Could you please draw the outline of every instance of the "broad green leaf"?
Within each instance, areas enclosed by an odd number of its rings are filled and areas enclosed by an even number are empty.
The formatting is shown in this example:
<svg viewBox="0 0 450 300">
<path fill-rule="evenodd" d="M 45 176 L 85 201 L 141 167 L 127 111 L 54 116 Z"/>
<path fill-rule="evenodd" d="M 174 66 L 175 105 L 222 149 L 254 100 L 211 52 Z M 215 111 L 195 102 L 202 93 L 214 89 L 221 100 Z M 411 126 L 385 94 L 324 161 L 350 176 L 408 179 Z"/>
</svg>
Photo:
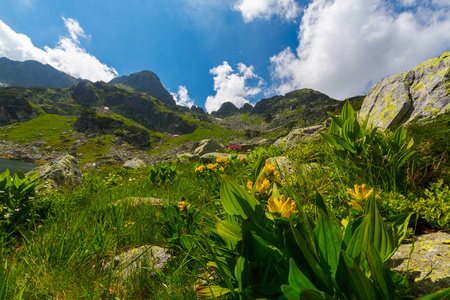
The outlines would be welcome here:
<svg viewBox="0 0 450 300">
<path fill-rule="evenodd" d="M 389 273 L 384 264 L 378 252 L 372 244 L 370 244 L 367 253 L 366 251 L 366 256 L 371 273 L 371 277 L 380 294 L 382 295 L 382 299 L 386 299 L 388 300 L 392 299 L 396 299 L 394 285 L 391 278 Z"/>
<path fill-rule="evenodd" d="M 242 273 L 244 272 L 245 262 L 245 258 L 242 256 L 240 256 L 237 261 L 234 272 L 235 273 L 235 277 L 238 283 L 238 291 L 241 292 L 243 291 L 243 282 Z"/>
<path fill-rule="evenodd" d="M 427 295 L 416 299 L 419 300 L 450 300 L 450 288 L 448 288 L 429 295 Z"/>
<path fill-rule="evenodd" d="M 328 112 L 328 115 L 332 118 L 333 122 L 335 122 L 338 127 L 342 127 L 343 123 L 344 125 L 345 120 L 344 120 L 340 117 L 336 116 L 332 113 Z"/>
<path fill-rule="evenodd" d="M 347 254 L 354 258 L 358 257 L 363 252 L 368 251 L 369 243 L 372 243 L 377 250 L 384 261 L 388 259 L 393 255 L 393 251 L 395 247 L 392 232 L 389 231 L 377 208 L 375 197 L 372 195 L 366 203 L 365 208 L 366 215 L 360 225 L 356 229 L 349 243 L 347 250 Z"/>
<path fill-rule="evenodd" d="M 281 285 L 281 289 L 285 298 L 288 300 L 296 300 L 300 299 L 300 289 L 287 285 Z"/>
<path fill-rule="evenodd" d="M 345 149 L 351 152 L 352 153 L 356 153 L 356 150 L 348 143 L 343 139 L 337 138 L 336 140 L 337 144 L 338 144 L 344 148 Z"/>
<path fill-rule="evenodd" d="M 297 265 L 302 271 L 306 275 L 314 281 L 318 289 L 326 292 L 332 294 L 333 292 L 332 282 L 328 276 L 324 271 L 315 252 L 313 251 L 309 241 L 305 238 L 299 230 L 293 226 L 291 221 L 291 230 L 296 242 L 296 249 L 290 249 L 291 253 Z M 294 251 L 296 252 L 294 256 Z"/>
<path fill-rule="evenodd" d="M 321 291 L 308 289 L 309 290 L 302 290 L 300 294 L 300 298 L 297 299 L 314 300 L 321 300 L 325 299 L 328 300 L 332 300 L 336 298 L 332 297 Z"/>
<path fill-rule="evenodd" d="M 342 109 L 341 116 L 341 117 L 344 121 L 348 120 L 348 119 L 353 117 L 355 113 L 353 108 L 349 102 L 348 99 Z"/>
<path fill-rule="evenodd" d="M 253 182 L 255 186 L 258 179 L 263 171 L 265 167 L 265 160 L 266 162 L 265 156 L 263 153 L 258 159 L 252 169 L 251 176 L 252 182 Z"/>
<path fill-rule="evenodd" d="M 239 216 L 243 219 L 251 218 L 255 220 L 261 218 L 256 215 L 256 206 L 259 206 L 260 204 L 255 198 L 248 194 L 246 190 L 239 186 L 228 178 L 224 176 L 223 181 L 220 188 L 220 196 L 222 204 L 226 212 L 231 215 L 235 216 Z"/>
<path fill-rule="evenodd" d="M 216 229 L 218 234 L 225 239 L 236 242 L 242 240 L 242 232 L 240 226 L 236 225 L 224 220 L 220 220 L 217 216 L 214 216 L 214 218 Z"/>
<path fill-rule="evenodd" d="M 276 259 L 280 259 L 283 255 L 283 253 L 276 247 L 267 243 L 263 238 L 259 236 L 254 232 L 252 231 L 251 233 L 253 237 L 267 253 L 271 255 Z"/>
<path fill-rule="evenodd" d="M 341 126 L 337 125 L 337 123 L 333 121 L 332 121 L 329 128 L 330 133 L 335 135 L 339 136 L 339 131 L 340 133 Z"/>
<path fill-rule="evenodd" d="M 395 131 L 394 136 L 394 142 L 397 146 L 398 148 L 402 148 L 401 147 L 404 142 L 406 138 L 406 129 L 402 126 L 401 126 Z"/>
<path fill-rule="evenodd" d="M 333 146 L 337 148 L 339 147 L 338 143 L 337 143 L 335 138 L 332 136 L 331 135 L 320 132 L 318 133 L 328 142 Z"/>
<path fill-rule="evenodd" d="M 342 244 L 342 236 L 341 232 L 337 230 L 335 226 L 330 219 L 322 209 L 319 213 L 319 217 L 316 228 L 314 229 L 316 246 L 322 266 L 326 269 L 333 275 L 335 274 L 338 266 L 340 252 Z"/>
<path fill-rule="evenodd" d="M 374 288 L 369 280 L 350 256 L 349 256 L 342 250 L 340 254 L 340 259 L 337 272 L 336 273 L 336 281 L 339 287 L 341 292 L 345 295 L 347 299 L 356 299 L 373 300 L 377 299 Z"/>
<path fill-rule="evenodd" d="M 301 290 L 306 289 L 317 289 L 314 285 L 301 271 L 296 265 L 293 259 L 291 258 L 289 262 L 289 275 L 288 280 L 291 287 L 297 288 Z"/>
<path fill-rule="evenodd" d="M 359 137 L 359 125 L 357 121 L 352 117 L 348 118 L 342 127 L 342 137 L 352 146 L 354 146 Z"/>
<path fill-rule="evenodd" d="M 388 222 L 393 222 L 392 227 L 392 233 L 394 238 L 395 252 L 405 237 L 407 233 L 407 229 L 409 224 L 410 217 L 411 217 L 413 213 L 404 213 L 389 218 L 385 221 Z"/>
<path fill-rule="evenodd" d="M 225 295 L 229 293 L 230 293 L 230 289 L 219 286 L 212 285 L 214 286 L 206 286 L 199 289 L 196 292 L 198 296 L 209 299 L 217 298 Z"/>
</svg>

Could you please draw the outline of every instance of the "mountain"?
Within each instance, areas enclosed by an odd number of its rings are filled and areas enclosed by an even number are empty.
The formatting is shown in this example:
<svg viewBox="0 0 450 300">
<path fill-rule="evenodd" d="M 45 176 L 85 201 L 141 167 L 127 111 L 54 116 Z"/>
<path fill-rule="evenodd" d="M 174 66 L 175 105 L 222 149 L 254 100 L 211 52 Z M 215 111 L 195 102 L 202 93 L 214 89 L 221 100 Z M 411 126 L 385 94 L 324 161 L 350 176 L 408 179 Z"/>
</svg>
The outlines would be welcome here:
<svg viewBox="0 0 450 300">
<path fill-rule="evenodd" d="M 384 79 L 378 83 L 370 90 L 361 107 L 361 118 L 369 118 L 369 122 L 377 126 L 385 128 L 391 128 L 401 124 L 443 113 L 450 113 L 450 51 L 444 53 L 440 56 L 426 61 L 413 69 Z"/>
<path fill-rule="evenodd" d="M 82 80 L 73 77 L 63 72 L 57 70 L 49 65 L 40 63 L 40 62 L 31 60 L 22 62 L 11 60 L 5 57 L 0 57 L 0 81 L 3 85 L 29 87 L 60 88 L 65 88 L 76 84 Z"/>
<path fill-rule="evenodd" d="M 133 92 L 102 82 L 93 83 L 86 81 L 82 81 L 71 88 L 59 89 L 29 88 L 12 86 L 0 88 L 0 126 L 30 120 L 41 114 L 51 114 L 71 116 L 80 116 L 84 110 L 90 109 L 105 108 L 110 111 L 135 121 L 150 130 L 158 132 L 167 132 L 173 134 L 186 134 L 195 130 L 196 124 L 183 115 L 190 112 L 189 108 L 170 106 L 144 93 Z"/>
<path fill-rule="evenodd" d="M 297 127 L 302 127 L 316 124 L 328 117 L 327 111 L 332 112 L 339 110 L 343 106 L 345 102 L 334 99 L 320 92 L 310 89 L 300 89 L 288 93 L 283 96 L 278 95 L 267 99 L 262 99 L 253 106 L 247 104 L 239 109 L 231 103 L 224 103 L 218 111 L 211 114 L 214 116 L 223 118 L 222 123 L 228 127 L 234 129 L 249 130 L 253 131 L 266 132 L 276 129 L 282 130 Z M 353 104 L 362 102 L 363 96 L 356 96 L 348 100 Z"/>
<path fill-rule="evenodd" d="M 172 96 L 164 87 L 160 81 L 159 77 L 154 73 L 150 71 L 141 71 L 143 72 L 134 73 L 127 76 L 123 76 L 117 77 L 111 80 L 109 84 L 115 85 L 122 86 L 126 88 L 132 88 L 134 91 L 146 93 L 151 96 L 167 104 L 176 105 L 176 103 Z"/>
</svg>

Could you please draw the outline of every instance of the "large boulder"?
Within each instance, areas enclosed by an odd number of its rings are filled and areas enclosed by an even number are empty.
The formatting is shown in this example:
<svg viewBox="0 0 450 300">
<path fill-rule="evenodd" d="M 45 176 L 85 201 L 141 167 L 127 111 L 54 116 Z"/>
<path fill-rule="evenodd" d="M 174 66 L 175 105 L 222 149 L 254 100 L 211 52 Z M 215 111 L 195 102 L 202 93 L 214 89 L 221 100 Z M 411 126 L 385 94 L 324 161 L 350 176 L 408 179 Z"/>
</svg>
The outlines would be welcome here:
<svg viewBox="0 0 450 300">
<path fill-rule="evenodd" d="M 128 169 L 139 169 L 145 167 L 145 162 L 139 159 L 135 158 L 129 160 L 124 163 L 123 168 Z"/>
<path fill-rule="evenodd" d="M 415 283 L 412 293 L 416 296 L 422 295 L 428 293 L 433 287 L 435 291 L 450 287 L 450 233 L 444 232 L 437 232 L 420 235 L 415 237 L 413 252 L 411 253 L 412 245 L 411 241 L 403 243 L 387 264 L 395 270 L 403 272 L 407 270 L 410 274 L 410 279 L 411 283 Z"/>
<path fill-rule="evenodd" d="M 444 53 L 440 57 L 431 59 L 409 71 L 404 72 L 384 79 L 378 83 L 370 90 L 363 103 L 361 108 L 360 115 L 361 119 L 369 118 L 369 122 L 377 126 L 384 128 L 391 128 L 397 125 L 432 116 L 433 114 L 450 113 L 450 51 Z"/>
<path fill-rule="evenodd" d="M 58 190 L 77 187 L 83 185 L 82 173 L 80 168 L 77 162 L 73 156 L 69 155 L 65 155 L 56 158 L 50 163 L 32 170 L 32 172 L 36 172 L 40 177 L 39 181 L 44 183 L 44 188 Z"/>
<path fill-rule="evenodd" d="M 313 141 L 321 138 L 318 132 L 320 130 L 326 127 L 323 125 L 316 125 L 310 127 L 295 129 L 290 132 L 287 136 L 275 142 L 273 146 L 279 146 L 285 144 L 285 151 L 288 151 L 295 147 L 299 144 L 305 142 Z"/>
<path fill-rule="evenodd" d="M 114 269 L 120 271 L 120 277 L 125 280 L 142 271 L 146 272 L 150 269 L 152 273 L 164 270 L 167 264 L 170 260 L 172 256 L 167 249 L 156 246 L 140 246 L 115 256 L 114 263 Z M 105 264 L 105 270 L 107 270 L 112 266 L 109 262 Z"/>
<path fill-rule="evenodd" d="M 194 151 L 193 149 L 193 154 L 196 155 L 201 156 L 207 153 L 216 152 L 222 152 L 225 148 L 225 146 L 221 143 L 215 139 L 206 139 L 201 141 L 193 147 L 195 147 Z"/>
</svg>

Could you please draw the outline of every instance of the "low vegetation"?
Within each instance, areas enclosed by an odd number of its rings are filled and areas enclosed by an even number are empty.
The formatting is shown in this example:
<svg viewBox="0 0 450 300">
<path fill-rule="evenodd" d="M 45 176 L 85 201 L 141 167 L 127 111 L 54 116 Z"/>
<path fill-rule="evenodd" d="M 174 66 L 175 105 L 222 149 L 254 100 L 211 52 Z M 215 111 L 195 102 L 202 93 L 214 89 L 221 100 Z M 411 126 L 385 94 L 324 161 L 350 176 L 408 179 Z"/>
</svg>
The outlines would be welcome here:
<svg viewBox="0 0 450 300">
<path fill-rule="evenodd" d="M 272 147 L 263 148 L 241 155 L 238 145 L 230 145 L 226 151 L 232 154 L 231 159 L 220 158 L 208 164 L 192 162 L 168 162 L 138 170 L 126 170 L 109 167 L 83 172 L 84 186 L 61 193 L 40 191 L 34 176 L 2 174 L 0 178 L 0 199 L 3 211 L 0 215 L 1 240 L 0 261 L 0 299 L 195 299 L 199 297 L 229 299 L 408 299 L 414 287 L 408 281 L 409 273 L 393 272 L 384 265 L 404 239 L 421 230 L 448 229 L 450 218 L 449 163 L 450 136 L 448 132 L 449 117 L 441 117 L 424 125 L 416 124 L 390 132 L 381 132 L 360 121 L 348 103 L 339 116 L 334 116 L 330 129 L 319 141 L 306 142 L 287 152 Z M 173 257 L 164 270 L 141 269 L 124 281 L 121 274 L 123 270 L 112 263 L 115 257 L 137 247 L 155 245 L 169 249 Z M 294 163 L 297 172 L 288 175 L 279 167 L 269 162 L 268 157 L 287 155 Z M 450 289 L 437 294 L 423 299 L 443 299 L 450 294 Z M 198 128 L 190 137 L 200 138 L 202 129 Z M 156 203 L 144 199 L 159 199 Z M 26 206 L 13 206 L 15 202 Z M 188 139 L 184 136 L 171 139 Z"/>
</svg>

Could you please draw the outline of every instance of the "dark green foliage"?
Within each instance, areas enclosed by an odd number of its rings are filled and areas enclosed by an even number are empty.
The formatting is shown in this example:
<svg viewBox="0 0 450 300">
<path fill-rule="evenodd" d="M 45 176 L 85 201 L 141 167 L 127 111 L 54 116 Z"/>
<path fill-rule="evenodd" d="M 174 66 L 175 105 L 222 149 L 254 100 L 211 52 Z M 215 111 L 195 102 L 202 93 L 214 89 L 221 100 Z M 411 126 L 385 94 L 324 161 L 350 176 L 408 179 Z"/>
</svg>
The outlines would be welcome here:
<svg viewBox="0 0 450 300">
<path fill-rule="evenodd" d="M 150 167 L 149 172 L 150 173 L 149 177 L 150 181 L 151 182 L 156 185 L 169 183 L 173 183 L 177 176 L 177 166 L 176 164 L 169 161 L 170 162 L 160 164 Z"/>
<path fill-rule="evenodd" d="M 16 173 L 11 177 L 8 169 L 0 175 L 0 204 L 1 208 L 0 217 L 0 228 L 2 233 L 0 238 L 6 237 L 16 232 L 21 226 L 32 223 L 31 219 L 35 217 L 35 211 L 34 202 L 35 190 L 38 186 L 38 175 L 34 173 L 28 176 L 20 171 Z"/>
</svg>

